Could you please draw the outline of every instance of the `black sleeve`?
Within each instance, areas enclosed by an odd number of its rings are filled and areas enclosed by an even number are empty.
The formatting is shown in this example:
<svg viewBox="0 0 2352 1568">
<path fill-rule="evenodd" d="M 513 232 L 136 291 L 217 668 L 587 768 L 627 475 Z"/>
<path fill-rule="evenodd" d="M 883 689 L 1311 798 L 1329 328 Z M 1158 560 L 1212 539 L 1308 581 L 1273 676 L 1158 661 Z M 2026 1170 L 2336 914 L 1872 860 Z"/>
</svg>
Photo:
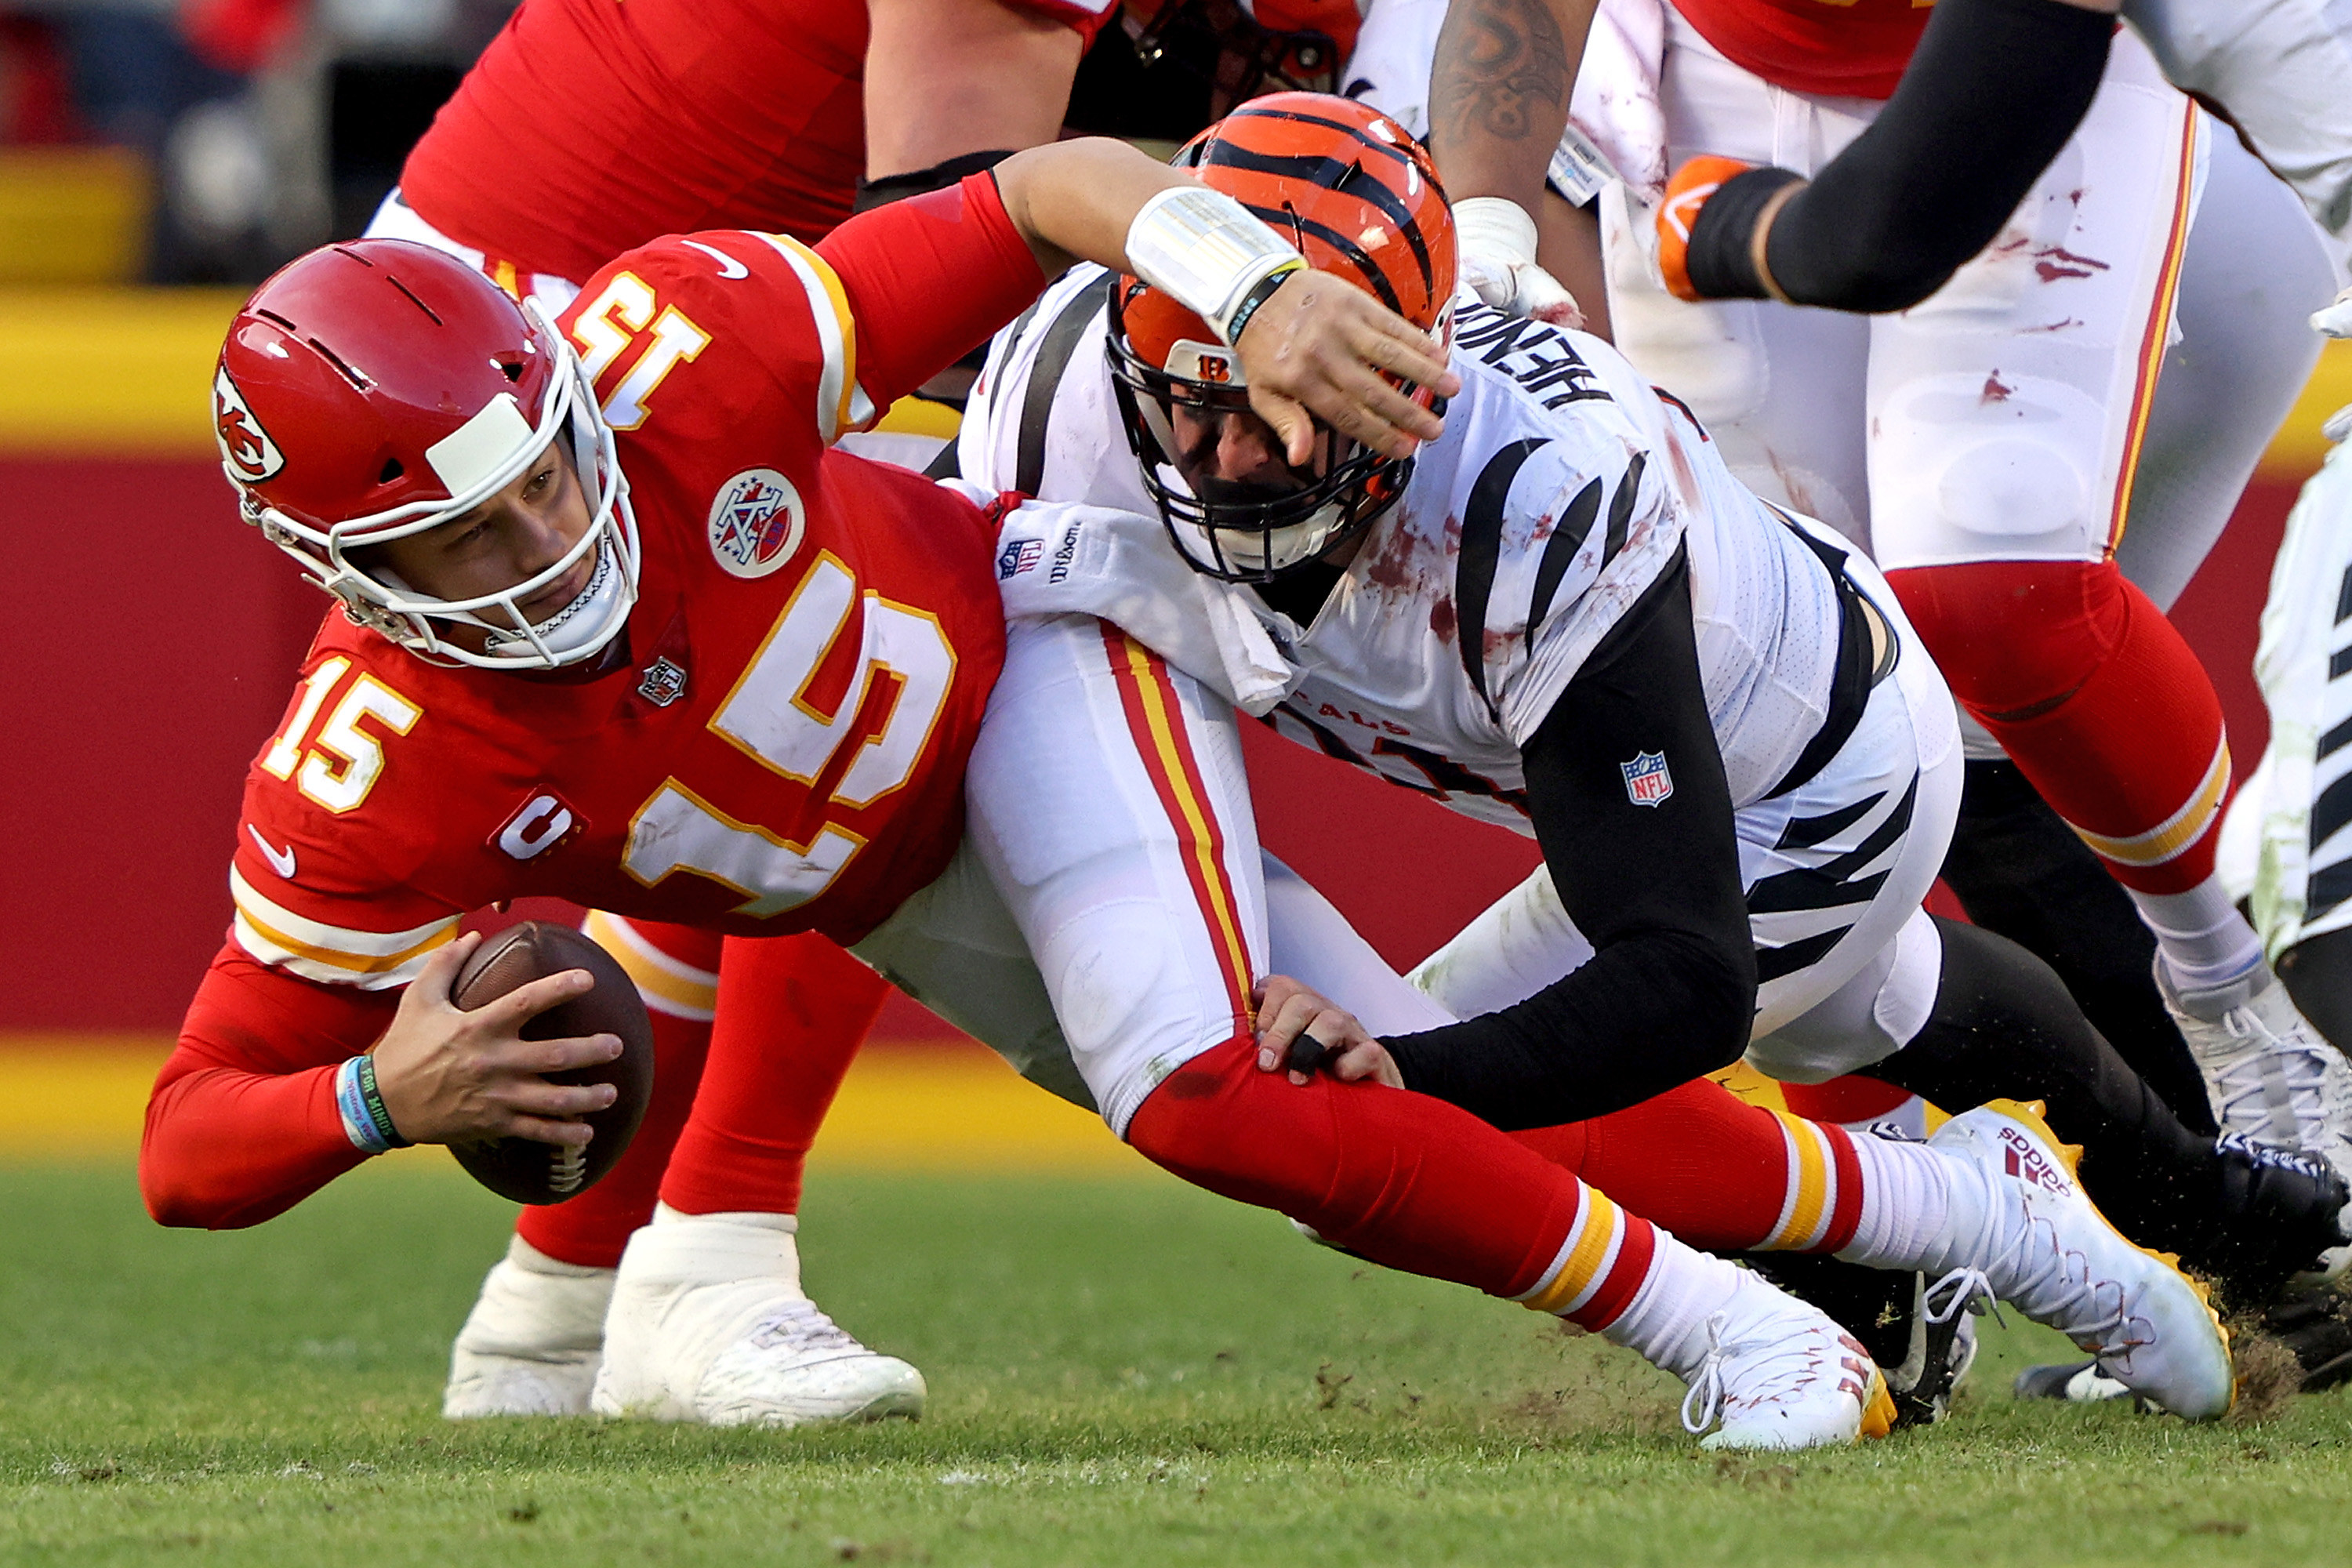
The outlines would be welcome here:
<svg viewBox="0 0 2352 1568">
<path fill-rule="evenodd" d="M 1758 981 L 1729 795 L 1700 679 L 1684 556 L 1637 602 L 1569 684 L 1523 752 L 1528 807 L 1545 860 L 1566 910 L 1597 951 L 1593 959 L 1528 999 L 1498 1013 L 1385 1041 L 1410 1088 L 1450 1101 L 1504 1129 L 1555 1125 L 1619 1110 L 1737 1060 L 1748 1043 Z M 1664 756 L 1673 792 L 1654 806 L 1635 804 L 1623 765 L 1653 752 Z"/>
<path fill-rule="evenodd" d="M 1768 235 L 1766 262 L 1780 290 L 1796 303 L 1858 312 L 1899 311 L 1926 299 L 1990 243 L 2079 124 L 2100 84 L 2116 19 L 2056 0 L 1939 0 L 1896 90 L 1870 127 L 1781 208 Z M 1767 298 L 1752 260 L 1752 237 L 1764 195 L 1792 178 L 1785 170 L 1754 170 L 1733 178 L 1702 206 L 1689 241 L 1689 273 L 1695 288 L 1714 298 Z"/>
</svg>

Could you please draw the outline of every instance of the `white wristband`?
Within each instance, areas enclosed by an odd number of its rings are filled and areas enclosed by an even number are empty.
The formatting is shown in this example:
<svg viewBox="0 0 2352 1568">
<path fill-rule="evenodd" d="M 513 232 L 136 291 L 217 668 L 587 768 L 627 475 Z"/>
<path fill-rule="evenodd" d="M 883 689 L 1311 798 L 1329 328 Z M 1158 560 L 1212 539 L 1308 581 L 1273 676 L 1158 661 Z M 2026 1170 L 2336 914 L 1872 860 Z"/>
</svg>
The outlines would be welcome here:
<svg viewBox="0 0 2352 1568">
<path fill-rule="evenodd" d="M 1302 256 L 1229 195 L 1190 183 L 1160 192 L 1146 202 L 1131 224 L 1125 242 L 1129 264 L 1135 275 L 1202 317 L 1223 342 L 1232 345 L 1233 317 L 1259 285 L 1274 275 L 1305 266 Z"/>
<path fill-rule="evenodd" d="M 1538 232 L 1534 219 L 1515 202 L 1504 197 L 1481 196 L 1465 198 L 1454 204 L 1453 210 L 1459 251 L 1489 263 L 1507 263 L 1515 267 L 1535 264 Z"/>
</svg>

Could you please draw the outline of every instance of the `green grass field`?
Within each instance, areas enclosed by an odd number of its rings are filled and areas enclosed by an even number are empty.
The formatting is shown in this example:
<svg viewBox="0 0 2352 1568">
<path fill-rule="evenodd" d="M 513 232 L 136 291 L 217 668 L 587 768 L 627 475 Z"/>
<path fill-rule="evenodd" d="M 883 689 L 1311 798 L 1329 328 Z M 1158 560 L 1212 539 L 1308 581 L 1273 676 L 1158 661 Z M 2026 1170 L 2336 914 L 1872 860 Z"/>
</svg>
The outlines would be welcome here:
<svg viewBox="0 0 2352 1568">
<path fill-rule="evenodd" d="M 222 1237 L 162 1232 L 144 1220 L 126 1169 L 13 1168 L 0 1184 L 0 1562 L 298 1563 L 2331 1563 L 2352 1559 L 2352 1403 L 2306 1397 L 2270 1423 L 2196 1428 L 2111 1408 L 2018 1407 L 2005 1396 L 2010 1373 L 2058 1345 L 2041 1331 L 1993 1333 L 1971 1393 L 1944 1426 L 1850 1450 L 1769 1459 L 1705 1456 L 1675 1426 L 1675 1384 L 1619 1352 L 1507 1306 L 1369 1268 L 1299 1242 L 1277 1221 L 1154 1178 L 818 1174 L 806 1208 L 808 1271 L 819 1299 L 857 1333 L 922 1365 L 933 1400 L 924 1422 L 846 1430 L 748 1434 L 603 1422 L 445 1425 L 436 1415 L 446 1342 L 500 1245 L 508 1211 L 430 1155 L 369 1169 L 270 1226 Z"/>
</svg>

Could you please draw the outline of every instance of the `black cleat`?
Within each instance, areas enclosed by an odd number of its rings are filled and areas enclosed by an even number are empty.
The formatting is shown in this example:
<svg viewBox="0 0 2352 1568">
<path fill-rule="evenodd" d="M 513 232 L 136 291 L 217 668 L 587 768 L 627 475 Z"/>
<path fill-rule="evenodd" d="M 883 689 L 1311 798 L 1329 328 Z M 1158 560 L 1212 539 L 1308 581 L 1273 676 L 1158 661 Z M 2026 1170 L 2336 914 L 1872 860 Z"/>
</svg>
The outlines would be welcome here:
<svg viewBox="0 0 2352 1568">
<path fill-rule="evenodd" d="M 2277 1303 L 2263 1315 L 2262 1330 L 2285 1345 L 2294 1353 L 2303 1370 L 2302 1393 L 2317 1393 L 2352 1381 L 2352 1300 L 2331 1291 Z"/>
<path fill-rule="evenodd" d="M 2317 1158 L 2252 1143 L 2234 1134 L 2222 1134 L 2213 1145 L 2220 1168 L 2219 1202 L 2202 1238 L 2179 1249 L 2184 1263 L 2215 1278 L 2233 1305 L 2257 1309 L 2273 1300 L 2290 1278 L 2325 1268 L 2323 1255 L 2347 1244 L 2341 1215 L 2352 1195 L 2341 1175 Z"/>
<path fill-rule="evenodd" d="M 1958 1311 L 1942 1322 L 1927 1322 L 1921 1301 L 1927 1280 L 1917 1272 L 1878 1269 L 1823 1255 L 1775 1252 L 1744 1254 L 1747 1265 L 1831 1317 L 1863 1344 L 1883 1373 L 1896 1410 L 1895 1428 L 1933 1424 L 1946 1415 L 1954 1387 L 1972 1364 L 1976 1347 L 1970 1315 Z"/>
</svg>

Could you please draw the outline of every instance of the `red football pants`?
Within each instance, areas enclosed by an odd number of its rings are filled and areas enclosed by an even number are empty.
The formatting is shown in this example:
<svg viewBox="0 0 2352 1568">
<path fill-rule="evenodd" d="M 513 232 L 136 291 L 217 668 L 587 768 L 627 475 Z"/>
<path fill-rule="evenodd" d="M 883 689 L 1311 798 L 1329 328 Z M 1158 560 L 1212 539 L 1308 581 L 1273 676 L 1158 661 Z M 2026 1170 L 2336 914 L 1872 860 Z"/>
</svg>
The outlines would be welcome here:
<svg viewBox="0 0 2352 1568">
<path fill-rule="evenodd" d="M 1962 705 L 1996 737 L 2036 788 L 2128 889 L 2155 895 L 2186 892 L 2210 878 L 2231 771 L 2220 703 L 2206 671 L 2163 614 L 2108 561 L 1990 562 L 1897 570 L 1886 576 Z"/>
<path fill-rule="evenodd" d="M 650 1219 L 656 1196 L 684 1213 L 798 1211 L 805 1158 L 849 1065 L 887 994 L 887 982 L 828 941 L 814 934 L 770 939 L 726 939 L 680 927 L 631 921 L 636 935 L 685 967 L 719 972 L 717 1020 L 699 1021 L 652 1007 L 656 1058 L 654 1094 L 637 1135 L 620 1162 L 594 1188 L 564 1204 L 522 1210 L 516 1230 L 534 1247 L 558 1260 L 590 1267 L 616 1266 L 630 1234 Z"/>
</svg>

